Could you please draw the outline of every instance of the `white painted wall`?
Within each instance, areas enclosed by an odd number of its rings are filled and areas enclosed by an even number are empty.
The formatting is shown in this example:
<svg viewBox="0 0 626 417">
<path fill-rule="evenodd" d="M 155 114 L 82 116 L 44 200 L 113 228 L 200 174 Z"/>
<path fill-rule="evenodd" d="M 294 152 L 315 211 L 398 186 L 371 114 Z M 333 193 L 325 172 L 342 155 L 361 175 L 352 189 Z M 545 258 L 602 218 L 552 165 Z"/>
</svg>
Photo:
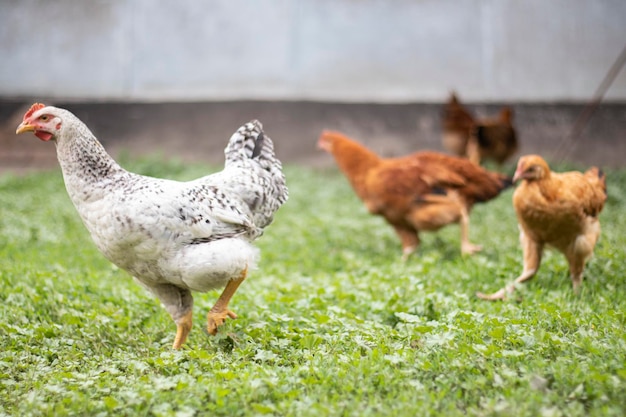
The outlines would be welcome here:
<svg viewBox="0 0 626 417">
<path fill-rule="evenodd" d="M 147 0 L 0 0 L 0 96 L 25 96 L 86 99 L 159 100 L 269 99 L 396 102 L 444 100 L 449 90 L 455 88 L 466 101 L 519 101 L 588 100 L 626 43 L 626 0 L 180 0 L 167 2 Z M 624 68 L 607 94 L 607 99 L 626 100 L 626 72 Z"/>
</svg>

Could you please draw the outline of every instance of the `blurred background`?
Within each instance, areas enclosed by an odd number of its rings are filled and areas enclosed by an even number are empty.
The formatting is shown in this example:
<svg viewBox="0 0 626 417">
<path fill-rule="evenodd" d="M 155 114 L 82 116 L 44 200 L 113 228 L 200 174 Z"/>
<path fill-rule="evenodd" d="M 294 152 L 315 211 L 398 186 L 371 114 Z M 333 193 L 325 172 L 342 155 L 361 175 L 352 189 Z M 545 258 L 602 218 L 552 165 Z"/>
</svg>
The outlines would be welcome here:
<svg viewBox="0 0 626 417">
<path fill-rule="evenodd" d="M 622 67 L 626 44 L 626 0 L 397 0 L 393 1 L 373 0 L 181 0 L 166 3 L 143 0 L 0 0 L 0 169 L 16 171 L 55 166 L 54 149 L 30 137 L 15 137 L 15 128 L 33 100 L 69 109 L 85 122 L 113 155 L 125 150 L 133 155 L 153 154 L 221 164 L 225 142 L 239 125 L 254 117 L 262 121 L 284 162 L 316 166 L 333 165 L 332 159 L 314 149 L 321 129 L 341 130 L 385 155 L 399 155 L 423 149 L 448 151 L 442 142 L 444 106 L 453 91 L 475 119 L 496 116 L 503 106 L 511 107 L 519 146 L 510 164 L 521 154 L 540 153 L 554 162 L 623 166 L 626 153 L 626 70 Z"/>
</svg>

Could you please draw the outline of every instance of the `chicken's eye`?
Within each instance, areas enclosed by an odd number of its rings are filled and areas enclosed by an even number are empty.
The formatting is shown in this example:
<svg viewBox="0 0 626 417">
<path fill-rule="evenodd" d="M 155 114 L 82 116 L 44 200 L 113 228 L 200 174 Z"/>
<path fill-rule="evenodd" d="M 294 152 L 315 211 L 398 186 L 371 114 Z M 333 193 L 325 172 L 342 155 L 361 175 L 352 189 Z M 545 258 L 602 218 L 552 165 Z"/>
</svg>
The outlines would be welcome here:
<svg viewBox="0 0 626 417">
<path fill-rule="evenodd" d="M 40 120 L 45 122 L 46 121 L 50 118 L 49 117 L 48 115 L 42 115 L 41 117 L 40 115 Z"/>
</svg>

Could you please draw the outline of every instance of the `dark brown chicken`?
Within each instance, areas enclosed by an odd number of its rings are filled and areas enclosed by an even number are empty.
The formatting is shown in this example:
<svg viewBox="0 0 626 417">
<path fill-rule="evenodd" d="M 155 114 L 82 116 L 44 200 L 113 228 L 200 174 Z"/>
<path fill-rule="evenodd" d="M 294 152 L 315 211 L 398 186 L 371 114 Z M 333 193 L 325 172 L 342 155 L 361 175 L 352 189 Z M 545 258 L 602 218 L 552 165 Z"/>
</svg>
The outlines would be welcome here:
<svg viewBox="0 0 626 417">
<path fill-rule="evenodd" d="M 453 154 L 469 158 L 473 163 L 480 164 L 482 160 L 490 159 L 501 165 L 516 152 L 518 146 L 516 132 L 512 122 L 513 114 L 511 108 L 505 106 L 497 117 L 484 119 L 475 119 L 460 102 L 453 92 L 448 103 L 444 108 L 443 117 L 443 134 L 442 139 L 444 147 Z"/>
<path fill-rule="evenodd" d="M 420 244 L 419 231 L 434 231 L 452 223 L 461 223 L 461 249 L 463 254 L 471 254 L 480 250 L 480 246 L 469 243 L 469 213 L 475 203 L 488 201 L 496 196 L 512 182 L 503 175 L 487 171 L 465 159 L 434 152 L 420 152 L 397 158 L 382 158 L 364 146 L 338 132 L 324 131 L 319 139 L 318 146 L 333 155 L 340 169 L 347 177 L 356 193 L 364 203 L 370 213 L 383 216 L 401 238 L 404 260 L 413 252 Z"/>
</svg>

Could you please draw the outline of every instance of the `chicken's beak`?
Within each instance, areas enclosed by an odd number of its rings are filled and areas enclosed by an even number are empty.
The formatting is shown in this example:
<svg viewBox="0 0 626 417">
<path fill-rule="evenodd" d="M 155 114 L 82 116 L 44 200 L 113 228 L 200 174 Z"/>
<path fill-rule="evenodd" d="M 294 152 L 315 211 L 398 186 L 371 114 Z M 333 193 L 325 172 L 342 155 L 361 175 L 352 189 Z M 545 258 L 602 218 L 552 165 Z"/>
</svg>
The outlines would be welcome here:
<svg viewBox="0 0 626 417">
<path fill-rule="evenodd" d="M 317 148 L 325 151 L 331 153 L 332 149 L 332 145 L 327 141 L 322 138 L 318 141 L 317 146 Z"/>
<path fill-rule="evenodd" d="M 512 181 L 514 184 L 518 182 L 519 180 L 523 178 L 523 171 L 519 170 L 516 170 L 512 179 Z"/>
<path fill-rule="evenodd" d="M 27 132 L 33 132 L 36 130 L 35 126 L 32 125 L 25 121 L 18 126 L 18 127 L 16 131 L 16 134 L 19 134 Z"/>
</svg>

